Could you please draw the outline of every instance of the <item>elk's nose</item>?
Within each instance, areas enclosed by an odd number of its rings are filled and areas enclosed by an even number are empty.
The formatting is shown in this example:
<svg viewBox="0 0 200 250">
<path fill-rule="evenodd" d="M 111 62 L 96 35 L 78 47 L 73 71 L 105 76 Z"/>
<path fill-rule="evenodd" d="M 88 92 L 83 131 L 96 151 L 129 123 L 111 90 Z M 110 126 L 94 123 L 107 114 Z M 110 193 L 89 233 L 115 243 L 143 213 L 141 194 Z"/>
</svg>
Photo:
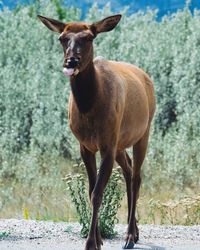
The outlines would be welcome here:
<svg viewBox="0 0 200 250">
<path fill-rule="evenodd" d="M 79 58 L 71 57 L 66 60 L 66 64 L 67 68 L 74 68 L 78 66 L 80 58 L 79 60 Z"/>
</svg>

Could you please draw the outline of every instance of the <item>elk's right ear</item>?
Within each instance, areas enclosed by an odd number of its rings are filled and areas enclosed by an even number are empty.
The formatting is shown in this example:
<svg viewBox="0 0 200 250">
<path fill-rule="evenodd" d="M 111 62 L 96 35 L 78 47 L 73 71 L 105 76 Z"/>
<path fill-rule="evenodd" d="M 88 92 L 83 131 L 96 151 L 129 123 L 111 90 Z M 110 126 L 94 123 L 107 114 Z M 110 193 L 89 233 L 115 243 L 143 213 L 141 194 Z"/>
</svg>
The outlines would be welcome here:
<svg viewBox="0 0 200 250">
<path fill-rule="evenodd" d="M 66 24 L 59 21 L 55 20 L 51 18 L 43 17 L 45 16 L 38 15 L 37 17 L 51 30 L 57 32 L 62 33 L 66 25 Z"/>
<path fill-rule="evenodd" d="M 122 14 L 118 14 L 116 15 L 110 16 L 106 18 L 103 19 L 103 20 L 96 22 L 91 25 L 91 29 L 95 35 L 96 35 L 102 32 L 106 32 L 110 31 L 115 28 L 118 23 L 120 20 L 122 16 L 120 15 Z"/>
</svg>

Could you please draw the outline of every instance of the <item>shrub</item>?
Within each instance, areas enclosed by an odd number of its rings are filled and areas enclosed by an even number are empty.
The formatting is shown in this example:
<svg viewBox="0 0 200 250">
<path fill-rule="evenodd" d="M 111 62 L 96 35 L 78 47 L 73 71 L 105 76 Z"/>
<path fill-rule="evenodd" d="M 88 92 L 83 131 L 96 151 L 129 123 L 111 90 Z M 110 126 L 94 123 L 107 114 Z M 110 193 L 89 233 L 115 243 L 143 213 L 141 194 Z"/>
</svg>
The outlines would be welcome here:
<svg viewBox="0 0 200 250">
<path fill-rule="evenodd" d="M 116 235 L 116 233 L 114 230 L 114 226 L 118 221 L 117 216 L 117 212 L 120 206 L 120 203 L 122 199 L 123 193 L 121 185 L 121 175 L 117 169 L 113 169 L 113 172 L 107 185 L 103 195 L 102 205 L 101 205 L 99 217 L 99 226 L 102 237 L 106 238 L 110 238 Z M 74 175 L 68 174 L 64 179 L 67 185 L 67 189 L 71 197 L 71 199 L 76 209 L 78 215 L 79 223 L 82 225 L 81 234 L 82 237 L 87 237 L 89 230 L 91 215 L 91 210 L 88 199 L 86 193 L 86 188 L 85 179 L 83 174 L 78 174 Z"/>
</svg>

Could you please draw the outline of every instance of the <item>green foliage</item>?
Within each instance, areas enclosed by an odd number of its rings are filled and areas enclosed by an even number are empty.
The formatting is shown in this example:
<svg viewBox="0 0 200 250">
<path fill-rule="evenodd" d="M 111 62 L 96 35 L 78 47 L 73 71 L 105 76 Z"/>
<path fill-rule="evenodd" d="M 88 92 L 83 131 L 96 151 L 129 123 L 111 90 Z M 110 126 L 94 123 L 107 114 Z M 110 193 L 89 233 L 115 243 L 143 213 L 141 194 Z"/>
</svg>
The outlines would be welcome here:
<svg viewBox="0 0 200 250">
<path fill-rule="evenodd" d="M 116 235 L 116 233 L 114 230 L 114 226 L 118 221 L 117 216 L 117 212 L 120 207 L 120 203 L 122 199 L 123 193 L 121 185 L 121 176 L 118 169 L 113 169 L 113 172 L 104 192 L 102 204 L 100 209 L 99 220 L 99 226 L 102 237 L 106 238 L 110 238 Z M 72 201 L 76 209 L 78 215 L 79 223 L 82 225 L 81 234 L 82 237 L 87 237 L 89 230 L 90 223 L 91 217 L 91 209 L 89 203 L 88 196 L 86 193 L 86 188 L 85 179 L 83 174 L 75 174 L 77 175 L 68 174 L 64 179 L 67 185 L 67 189 L 70 195 Z"/>
<path fill-rule="evenodd" d="M 62 57 L 62 50 L 54 34 L 46 30 L 39 22 L 36 18 L 36 14 L 31 17 L 29 17 L 29 7 L 19 8 L 17 13 L 6 10 L 0 13 L 0 17 L 2 21 L 0 25 L 1 36 L 1 40 L 0 44 L 1 48 L 0 55 L 1 60 L 0 65 L 1 69 L 0 78 L 1 76 L 0 93 L 0 129 L 1 151 L 5 152 L 3 156 L 8 152 L 9 154 L 17 153 L 27 148 L 31 148 L 38 149 L 39 153 L 54 151 L 70 154 L 71 137 L 67 139 L 68 130 L 67 121 L 67 98 L 69 94 L 69 83 L 65 84 L 65 79 L 61 73 Z M 53 3 L 49 3 L 47 7 L 48 14 L 58 17 Z M 75 11 L 71 10 L 68 18 L 71 19 L 70 14 L 74 17 Z"/>
<path fill-rule="evenodd" d="M 118 169 L 114 168 L 112 174 L 104 192 L 102 204 L 100 211 L 100 215 L 99 224 L 101 234 L 103 238 L 110 238 L 115 237 L 116 233 L 114 229 L 114 225 L 119 222 L 118 221 L 117 214 L 118 210 L 121 206 L 121 201 L 124 194 L 123 190 L 121 185 L 122 177 Z"/>
<path fill-rule="evenodd" d="M 81 234 L 82 237 L 86 237 L 88 234 L 88 233 L 90 222 L 91 215 L 90 210 L 88 199 L 86 194 L 86 190 L 84 177 L 82 174 L 78 174 L 74 175 L 68 174 L 65 179 L 67 184 L 67 188 L 70 195 L 73 203 L 74 204 L 78 215 L 79 223 L 82 225 Z"/>
<path fill-rule="evenodd" d="M 0 232 L 0 240 L 3 239 L 4 239 L 9 236 L 10 233 L 3 231 L 4 232 Z"/>
</svg>

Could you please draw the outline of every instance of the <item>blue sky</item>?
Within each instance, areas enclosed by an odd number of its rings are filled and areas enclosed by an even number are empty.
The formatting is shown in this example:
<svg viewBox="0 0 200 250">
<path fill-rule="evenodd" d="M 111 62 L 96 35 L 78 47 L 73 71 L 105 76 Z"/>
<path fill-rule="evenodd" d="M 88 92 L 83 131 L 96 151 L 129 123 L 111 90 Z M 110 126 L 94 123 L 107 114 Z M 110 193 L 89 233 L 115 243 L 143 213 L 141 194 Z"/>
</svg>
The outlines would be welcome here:
<svg viewBox="0 0 200 250">
<path fill-rule="evenodd" d="M 186 0 L 131 0 L 109 0 L 111 1 L 105 0 L 99 0 L 95 1 L 89 0 L 81 0 L 77 1 L 71 0 L 64 0 L 65 4 L 69 6 L 74 6 L 82 9 L 83 14 L 84 13 L 92 6 L 94 2 L 98 3 L 99 7 L 101 7 L 110 2 L 113 12 L 118 12 L 126 6 L 130 6 L 129 14 L 135 12 L 139 10 L 144 10 L 148 7 L 149 7 L 153 9 L 159 9 L 158 15 L 161 17 L 169 13 L 175 12 L 179 9 L 183 9 L 185 5 Z M 18 4 L 16 3 L 26 3 L 35 0 L 2 0 L 3 4 L 8 7 L 12 8 Z M 193 12 L 194 8 L 200 9 L 200 0 L 191 0 L 191 7 L 190 7 Z"/>
</svg>

